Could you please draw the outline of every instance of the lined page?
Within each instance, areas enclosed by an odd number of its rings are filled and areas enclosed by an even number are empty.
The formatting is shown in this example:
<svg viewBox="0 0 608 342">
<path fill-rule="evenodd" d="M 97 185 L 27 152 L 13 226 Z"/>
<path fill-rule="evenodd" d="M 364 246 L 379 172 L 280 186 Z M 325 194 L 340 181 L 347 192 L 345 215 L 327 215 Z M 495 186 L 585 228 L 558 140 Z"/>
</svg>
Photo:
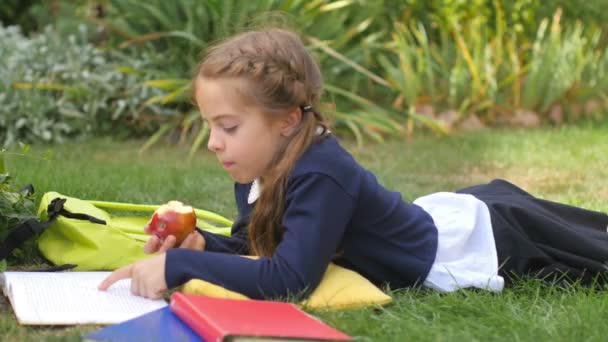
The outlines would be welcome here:
<svg viewBox="0 0 608 342">
<path fill-rule="evenodd" d="M 154 300 L 132 295 L 130 291 L 130 279 L 124 279 L 115 283 L 106 291 L 99 291 L 96 287 L 112 272 L 3 272 L 5 290 L 10 300 L 18 320 L 22 324 L 50 324 L 54 325 L 83 324 L 115 324 L 139 316 L 168 305 L 163 299 Z"/>
</svg>

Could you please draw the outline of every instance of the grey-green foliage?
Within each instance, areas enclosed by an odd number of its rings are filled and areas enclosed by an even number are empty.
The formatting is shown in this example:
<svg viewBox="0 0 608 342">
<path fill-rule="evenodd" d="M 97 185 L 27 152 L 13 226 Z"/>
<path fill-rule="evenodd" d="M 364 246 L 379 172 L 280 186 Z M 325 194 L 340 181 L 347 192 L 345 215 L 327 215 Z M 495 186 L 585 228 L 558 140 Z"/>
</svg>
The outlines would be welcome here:
<svg viewBox="0 0 608 342">
<path fill-rule="evenodd" d="M 138 86 L 146 75 L 131 70 L 140 70 L 145 67 L 143 63 L 111 51 L 101 51 L 87 42 L 87 30 L 83 25 L 79 31 L 65 38 L 48 26 L 42 33 L 26 38 L 17 27 L 0 27 L 0 146 L 9 146 L 18 141 L 53 143 L 62 142 L 68 137 L 75 137 L 91 133 L 115 132 L 120 130 L 131 131 L 126 125 L 149 111 L 161 111 L 155 106 L 140 106 L 155 90 Z"/>
</svg>

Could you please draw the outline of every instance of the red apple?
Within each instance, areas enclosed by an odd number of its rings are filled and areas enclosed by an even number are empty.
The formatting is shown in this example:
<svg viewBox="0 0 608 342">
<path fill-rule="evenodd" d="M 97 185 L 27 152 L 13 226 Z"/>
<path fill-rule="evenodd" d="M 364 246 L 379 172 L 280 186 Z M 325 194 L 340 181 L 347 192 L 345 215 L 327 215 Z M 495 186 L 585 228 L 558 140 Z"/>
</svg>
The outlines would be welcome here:
<svg viewBox="0 0 608 342">
<path fill-rule="evenodd" d="M 143 231 L 147 234 L 155 234 L 161 241 L 170 235 L 175 236 L 177 246 L 191 233 L 195 230 L 196 224 L 196 216 L 194 210 L 191 206 L 187 206 L 178 201 L 171 201 L 166 204 L 159 207 L 154 213 L 150 221 Z"/>
</svg>

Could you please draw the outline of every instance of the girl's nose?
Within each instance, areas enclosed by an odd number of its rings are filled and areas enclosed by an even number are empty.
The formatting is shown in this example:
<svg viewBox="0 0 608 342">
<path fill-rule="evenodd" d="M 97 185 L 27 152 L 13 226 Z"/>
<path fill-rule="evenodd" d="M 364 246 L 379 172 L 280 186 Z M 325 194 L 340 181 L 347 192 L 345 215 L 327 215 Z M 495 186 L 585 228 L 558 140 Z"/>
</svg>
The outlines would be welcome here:
<svg viewBox="0 0 608 342">
<path fill-rule="evenodd" d="M 209 135 L 207 146 L 208 149 L 213 152 L 217 152 L 221 150 L 223 148 L 223 144 L 213 129 L 211 129 Z"/>
</svg>

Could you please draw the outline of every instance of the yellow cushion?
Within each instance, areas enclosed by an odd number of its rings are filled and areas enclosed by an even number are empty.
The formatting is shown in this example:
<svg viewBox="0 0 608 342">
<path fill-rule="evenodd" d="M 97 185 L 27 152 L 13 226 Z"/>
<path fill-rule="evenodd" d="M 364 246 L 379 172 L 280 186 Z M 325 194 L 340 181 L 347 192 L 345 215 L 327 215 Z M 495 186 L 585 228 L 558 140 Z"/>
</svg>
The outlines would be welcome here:
<svg viewBox="0 0 608 342">
<path fill-rule="evenodd" d="M 311 310 L 328 309 L 350 309 L 373 305 L 382 305 L 389 304 L 393 299 L 383 292 L 368 280 L 359 274 L 353 271 L 330 263 L 319 285 L 308 298 L 299 303 L 303 307 Z M 188 282 L 182 287 L 181 291 L 185 293 L 203 295 L 219 298 L 242 299 L 249 299 L 248 297 L 240 293 L 228 290 L 222 287 L 200 279 L 193 279 Z"/>
</svg>

